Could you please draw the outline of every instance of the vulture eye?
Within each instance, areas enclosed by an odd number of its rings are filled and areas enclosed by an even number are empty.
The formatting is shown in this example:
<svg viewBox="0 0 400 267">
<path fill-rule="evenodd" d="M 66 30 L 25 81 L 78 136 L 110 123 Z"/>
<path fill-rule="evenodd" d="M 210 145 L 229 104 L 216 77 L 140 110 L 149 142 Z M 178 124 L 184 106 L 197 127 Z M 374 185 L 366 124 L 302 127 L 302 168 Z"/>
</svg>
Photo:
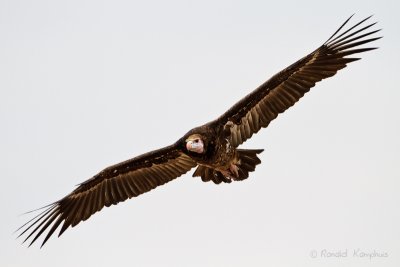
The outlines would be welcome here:
<svg viewBox="0 0 400 267">
<path fill-rule="evenodd" d="M 190 151 L 198 153 L 200 153 L 200 154 L 204 152 L 204 145 L 202 139 L 198 137 L 197 137 L 193 139 L 192 140 L 188 139 L 186 145 L 187 150 Z"/>
</svg>

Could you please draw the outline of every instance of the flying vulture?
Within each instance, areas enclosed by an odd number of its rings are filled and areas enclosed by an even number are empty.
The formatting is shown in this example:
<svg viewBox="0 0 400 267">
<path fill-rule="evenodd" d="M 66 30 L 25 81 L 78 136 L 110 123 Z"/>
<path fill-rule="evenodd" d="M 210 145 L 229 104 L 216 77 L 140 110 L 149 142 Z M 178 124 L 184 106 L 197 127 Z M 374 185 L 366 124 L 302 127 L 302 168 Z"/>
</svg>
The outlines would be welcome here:
<svg viewBox="0 0 400 267">
<path fill-rule="evenodd" d="M 42 246 L 48 241 L 57 228 L 61 227 L 58 236 L 71 226 L 75 226 L 91 217 L 95 213 L 107 207 L 140 195 L 179 177 L 196 167 L 192 177 L 199 177 L 205 182 L 211 181 L 217 184 L 245 180 L 261 161 L 258 156 L 264 149 L 239 149 L 238 147 L 261 129 L 266 127 L 280 114 L 293 105 L 318 82 L 334 75 L 349 63 L 361 59 L 347 56 L 376 49 L 376 47 L 364 47 L 363 45 L 382 38 L 373 36 L 379 31 L 369 29 L 377 23 L 366 24 L 369 17 L 350 27 L 344 28 L 351 18 L 350 16 L 329 39 L 314 51 L 276 74 L 238 102 L 218 118 L 204 125 L 192 129 L 172 145 L 153 151 L 144 154 L 106 168 L 86 181 L 80 184 L 69 194 L 57 201 L 43 208 L 42 212 L 19 228 L 20 236 L 27 235 L 25 241 L 32 238 L 29 247 L 47 230 Z"/>
</svg>

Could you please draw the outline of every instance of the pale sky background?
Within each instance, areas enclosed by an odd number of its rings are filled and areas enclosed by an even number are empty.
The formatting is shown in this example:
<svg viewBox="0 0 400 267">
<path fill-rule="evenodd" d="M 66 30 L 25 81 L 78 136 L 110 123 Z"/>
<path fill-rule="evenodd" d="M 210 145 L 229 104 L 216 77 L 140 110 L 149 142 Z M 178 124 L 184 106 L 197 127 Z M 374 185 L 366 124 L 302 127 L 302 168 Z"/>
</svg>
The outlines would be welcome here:
<svg viewBox="0 0 400 267">
<path fill-rule="evenodd" d="M 400 149 L 399 62 L 400 32 L 399 1 L 119 1 L 12 1 L 0 0 L 0 170 L 1 176 L 0 265 L 5 267 L 18 266 L 164 266 L 400 266 Z M 318 47 L 354 12 L 353 23 L 373 13 L 384 38 L 373 44 L 381 49 L 361 55 L 363 60 L 353 63 L 334 77 L 320 83 L 298 103 L 245 144 L 244 148 L 265 148 L 261 163 L 247 181 L 218 185 L 191 178 L 191 173 L 140 197 L 103 210 L 75 228 L 69 229 L 60 239 L 52 238 L 41 250 L 38 243 L 28 249 L 11 233 L 31 217 L 22 213 L 55 201 L 73 190 L 75 186 L 109 165 L 173 143 L 190 129 L 214 119 L 272 75 Z M 386 253 L 386 257 L 353 257 L 356 249 L 366 253 Z M 320 256 L 324 252 L 348 251 L 347 257 L 340 258 Z"/>
</svg>

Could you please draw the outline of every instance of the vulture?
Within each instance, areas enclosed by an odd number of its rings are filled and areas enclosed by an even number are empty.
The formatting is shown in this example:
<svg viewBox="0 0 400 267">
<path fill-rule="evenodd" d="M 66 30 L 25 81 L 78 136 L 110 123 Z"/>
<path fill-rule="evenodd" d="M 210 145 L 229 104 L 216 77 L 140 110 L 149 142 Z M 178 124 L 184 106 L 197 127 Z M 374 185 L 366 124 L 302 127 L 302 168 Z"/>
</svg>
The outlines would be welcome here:
<svg viewBox="0 0 400 267">
<path fill-rule="evenodd" d="M 381 30 L 372 28 L 376 23 L 366 23 L 370 16 L 351 26 L 347 26 L 352 17 L 351 15 L 328 40 L 312 52 L 276 74 L 238 102 L 218 118 L 206 124 L 192 129 L 171 145 L 146 153 L 104 169 L 94 176 L 78 185 L 71 193 L 47 206 L 40 208 L 41 212 L 18 229 L 19 237 L 24 236 L 24 242 L 30 241 L 29 247 L 45 232 L 42 247 L 60 226 L 58 237 L 70 227 L 74 227 L 102 209 L 140 195 L 177 178 L 194 168 L 193 177 L 200 177 L 203 182 L 211 181 L 217 184 L 247 179 L 250 172 L 255 171 L 256 166 L 261 163 L 259 155 L 264 149 L 243 149 L 238 147 L 262 128 L 266 128 L 277 116 L 292 106 L 318 82 L 336 74 L 338 70 L 345 68 L 348 63 L 361 59 L 348 56 L 376 49 L 378 47 L 367 47 L 363 45 L 381 39 L 375 34 Z"/>
</svg>

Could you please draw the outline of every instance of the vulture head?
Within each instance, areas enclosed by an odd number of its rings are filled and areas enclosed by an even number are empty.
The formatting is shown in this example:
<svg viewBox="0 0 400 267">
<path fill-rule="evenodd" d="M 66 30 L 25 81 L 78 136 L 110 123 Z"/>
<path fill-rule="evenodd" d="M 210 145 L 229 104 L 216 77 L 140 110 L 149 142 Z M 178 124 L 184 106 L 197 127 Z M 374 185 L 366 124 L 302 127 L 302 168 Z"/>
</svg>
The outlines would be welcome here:
<svg viewBox="0 0 400 267">
<path fill-rule="evenodd" d="M 194 152 L 200 154 L 204 153 L 205 150 L 204 143 L 202 136 L 198 134 L 192 134 L 185 140 L 186 142 L 186 149 L 189 151 Z"/>
</svg>

